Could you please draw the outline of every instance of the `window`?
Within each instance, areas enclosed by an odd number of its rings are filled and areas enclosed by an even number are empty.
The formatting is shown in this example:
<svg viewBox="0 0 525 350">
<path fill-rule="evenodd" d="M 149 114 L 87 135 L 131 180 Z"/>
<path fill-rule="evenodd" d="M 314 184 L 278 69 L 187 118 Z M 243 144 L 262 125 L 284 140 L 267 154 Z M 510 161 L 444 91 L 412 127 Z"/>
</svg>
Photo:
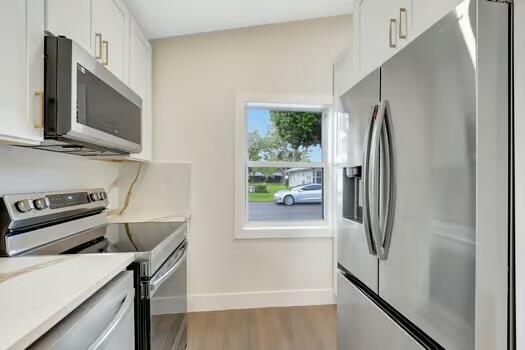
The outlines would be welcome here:
<svg viewBox="0 0 525 350">
<path fill-rule="evenodd" d="M 242 101 L 238 107 L 236 149 L 237 155 L 236 188 L 236 238 L 290 237 L 301 236 L 325 236 L 330 234 L 326 212 L 327 193 L 323 190 L 327 187 L 327 130 L 328 106 L 324 104 L 315 104 L 265 103 L 249 101 Z"/>
</svg>

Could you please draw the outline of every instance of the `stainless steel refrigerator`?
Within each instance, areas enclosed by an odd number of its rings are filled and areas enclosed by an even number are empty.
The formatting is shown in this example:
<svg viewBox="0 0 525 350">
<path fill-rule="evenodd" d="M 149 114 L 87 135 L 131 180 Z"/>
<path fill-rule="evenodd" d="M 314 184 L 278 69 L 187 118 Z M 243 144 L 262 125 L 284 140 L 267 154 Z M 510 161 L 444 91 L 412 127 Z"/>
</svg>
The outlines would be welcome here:
<svg viewBox="0 0 525 350">
<path fill-rule="evenodd" d="M 513 275 L 512 119 L 512 5 L 503 1 L 473 0 L 464 2 L 349 90 L 334 99 L 337 118 L 346 118 L 346 130 L 340 130 L 339 136 L 345 139 L 344 161 L 336 170 L 336 221 L 338 256 L 337 301 L 338 313 L 338 350 L 413 349 L 512 349 L 513 333 Z"/>
</svg>

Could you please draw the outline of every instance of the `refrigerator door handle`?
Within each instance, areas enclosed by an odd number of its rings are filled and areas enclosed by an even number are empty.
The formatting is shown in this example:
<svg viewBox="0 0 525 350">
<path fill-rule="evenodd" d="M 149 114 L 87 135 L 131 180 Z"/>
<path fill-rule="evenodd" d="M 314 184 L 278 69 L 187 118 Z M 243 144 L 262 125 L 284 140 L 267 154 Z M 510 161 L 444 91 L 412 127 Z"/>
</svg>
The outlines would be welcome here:
<svg viewBox="0 0 525 350">
<path fill-rule="evenodd" d="M 370 125 L 366 136 L 365 143 L 363 161 L 363 222 L 365 230 L 365 235 L 370 255 L 377 255 L 376 246 L 374 241 L 370 219 L 371 218 L 370 211 L 370 185 L 369 187 L 370 179 L 370 165 L 371 145 L 373 131 L 376 119 L 379 112 L 379 105 L 373 105 L 371 112 L 371 116 Z"/>
<path fill-rule="evenodd" d="M 370 223 L 377 254 L 381 260 L 387 260 L 393 227 L 396 197 L 395 160 L 393 143 L 392 126 L 388 101 L 382 101 L 375 122 L 370 143 L 369 172 L 368 178 L 369 206 Z"/>
<path fill-rule="evenodd" d="M 383 164 L 384 174 L 384 182 L 385 188 L 382 200 L 381 205 L 385 210 L 381 212 L 385 214 L 382 219 L 383 227 L 382 248 L 379 255 L 381 260 L 387 260 L 392 236 L 395 215 L 396 199 L 396 159 L 395 154 L 393 128 L 390 109 L 388 101 L 385 99 L 381 107 L 383 117 L 382 136 L 383 152 L 384 160 Z"/>
</svg>

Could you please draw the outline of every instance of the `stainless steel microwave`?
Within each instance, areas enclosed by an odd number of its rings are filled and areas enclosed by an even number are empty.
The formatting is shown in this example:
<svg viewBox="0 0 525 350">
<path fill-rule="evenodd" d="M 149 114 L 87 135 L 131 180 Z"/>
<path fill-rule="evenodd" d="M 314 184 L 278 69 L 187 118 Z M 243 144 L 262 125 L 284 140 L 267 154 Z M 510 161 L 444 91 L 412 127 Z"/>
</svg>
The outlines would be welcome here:
<svg viewBox="0 0 525 350">
<path fill-rule="evenodd" d="M 64 37 L 46 36 L 45 41 L 45 90 L 44 143 L 35 148 L 86 156 L 108 156 L 141 152 L 141 131 L 142 99 L 115 76 L 88 52 L 73 41 Z"/>
</svg>

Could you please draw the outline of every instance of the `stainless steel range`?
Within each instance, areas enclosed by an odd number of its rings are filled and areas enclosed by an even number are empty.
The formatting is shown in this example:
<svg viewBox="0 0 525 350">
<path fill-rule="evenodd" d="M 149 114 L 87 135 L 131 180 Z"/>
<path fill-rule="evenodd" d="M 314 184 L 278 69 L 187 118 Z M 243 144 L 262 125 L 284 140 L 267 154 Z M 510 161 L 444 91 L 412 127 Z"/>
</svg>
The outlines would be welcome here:
<svg viewBox="0 0 525 350">
<path fill-rule="evenodd" d="M 88 190 L 5 195 L 0 199 L 0 255 L 7 256 L 103 253 L 136 252 L 136 261 L 127 268 L 134 271 L 135 299 L 135 343 L 137 349 L 186 349 L 187 252 L 188 250 L 187 235 L 188 226 L 186 222 L 158 222 L 107 224 L 104 211 L 108 204 L 107 195 L 103 189 L 91 189 Z M 170 327 L 167 332 L 158 332 L 163 327 Z"/>
</svg>

